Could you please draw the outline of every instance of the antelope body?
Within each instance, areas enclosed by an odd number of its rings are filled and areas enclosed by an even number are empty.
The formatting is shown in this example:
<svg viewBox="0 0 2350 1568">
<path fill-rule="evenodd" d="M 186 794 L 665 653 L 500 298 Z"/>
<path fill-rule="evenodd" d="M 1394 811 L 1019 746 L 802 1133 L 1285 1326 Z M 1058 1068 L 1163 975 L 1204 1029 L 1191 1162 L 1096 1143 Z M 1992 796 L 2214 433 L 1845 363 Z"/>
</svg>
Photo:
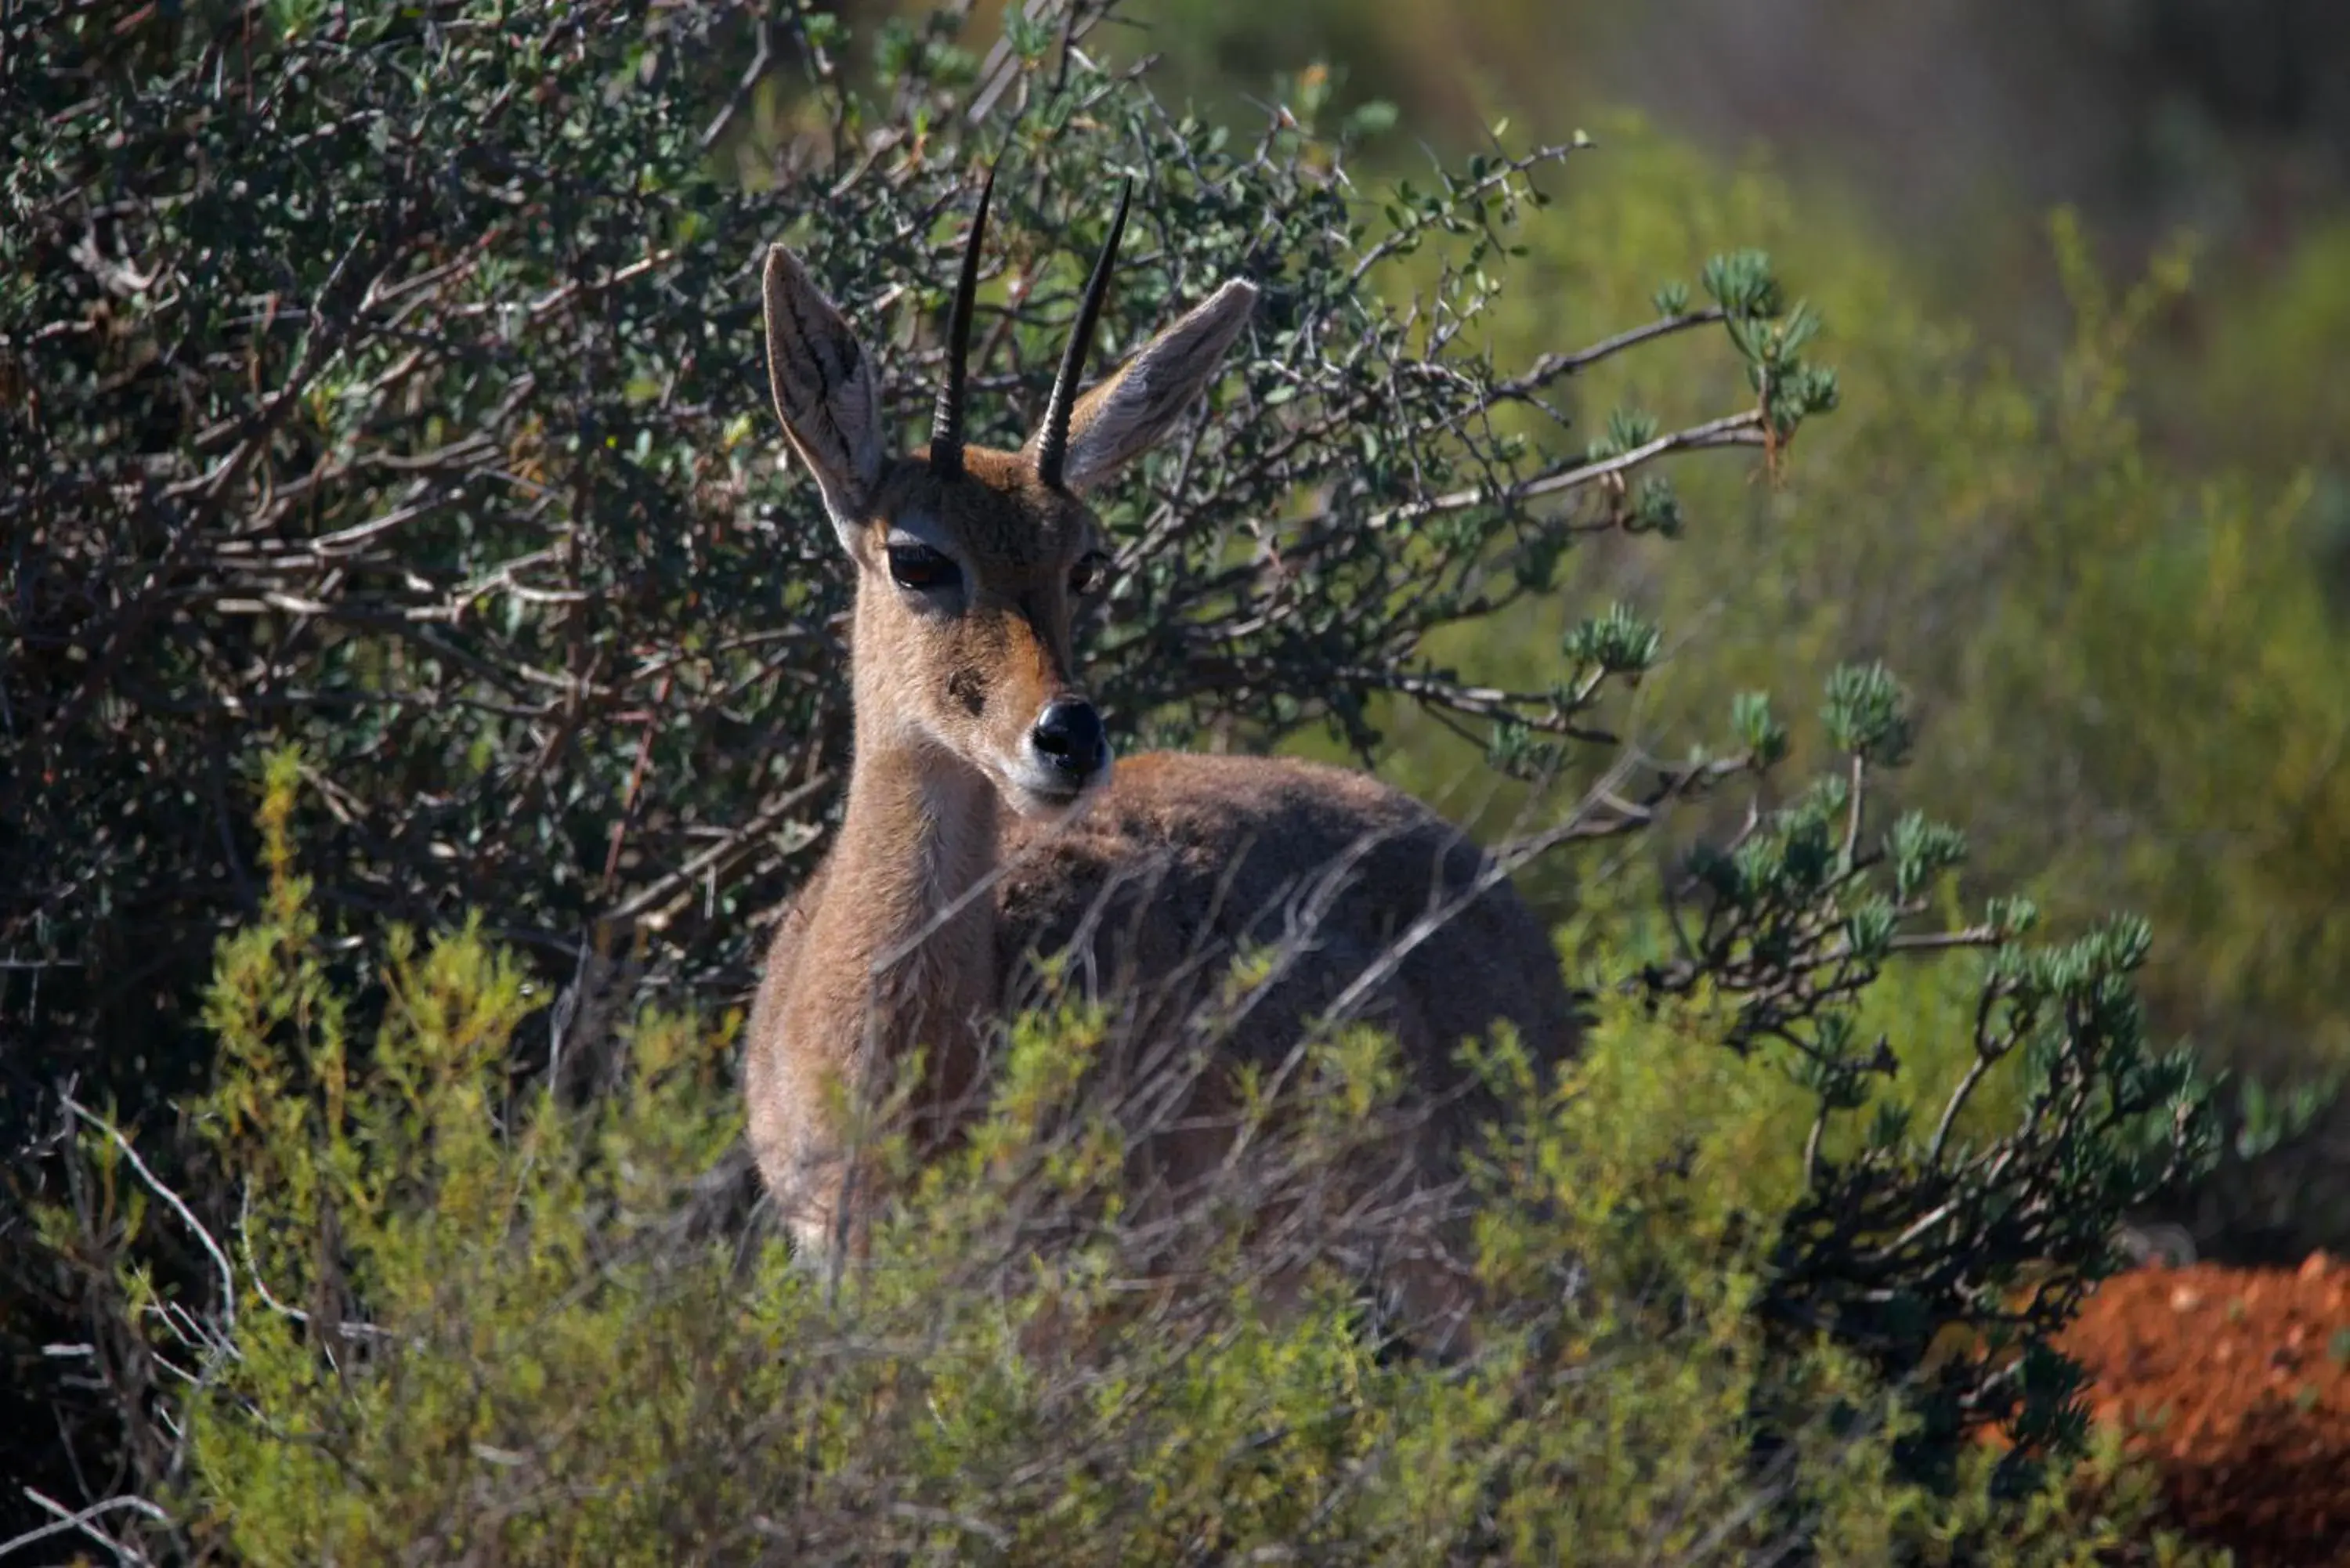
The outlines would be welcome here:
<svg viewBox="0 0 2350 1568">
<path fill-rule="evenodd" d="M 1507 1020 L 1538 1061 L 1572 1050 L 1569 1002 L 1547 935 L 1471 841 L 1415 800 L 1362 774 L 1298 761 L 1163 753 L 1118 760 L 1079 682 L 1071 640 L 1073 613 L 1106 587 L 1105 535 L 1081 496 L 1166 434 L 1211 379 L 1254 306 L 1253 286 L 1231 280 L 1081 398 L 1074 395 L 1128 209 L 1124 198 L 1089 284 L 1041 427 L 1018 452 L 971 447 L 962 439 L 964 362 L 988 193 L 983 191 L 965 254 L 950 332 L 949 368 L 926 451 L 888 458 L 870 358 L 794 254 L 778 244 L 765 259 L 764 296 L 774 400 L 791 445 L 811 470 L 858 578 L 852 626 L 854 760 L 836 844 L 783 915 L 747 1032 L 749 1139 L 799 1250 L 819 1258 L 861 1234 L 842 1109 L 879 1090 L 920 1045 L 944 1106 L 970 1088 L 1013 976 L 1031 956 L 1066 953 L 1099 986 L 1158 987 L 1171 1019 L 1222 976 L 1222 960 L 1244 941 L 1274 946 L 1283 964 L 1222 1045 L 1232 1060 L 1276 1067 L 1333 1001 L 1396 1034 L 1413 1094 L 1434 1108 L 1415 1145 L 1393 1152 L 1412 1185 L 1437 1189 L 1479 1097 L 1463 1094 L 1457 1046 Z M 1226 1140 L 1214 1131 L 1230 1084 L 1213 1070 L 1194 1078 L 1188 1105 L 1145 1134 L 1154 1168 L 1174 1189 L 1213 1167 Z"/>
</svg>

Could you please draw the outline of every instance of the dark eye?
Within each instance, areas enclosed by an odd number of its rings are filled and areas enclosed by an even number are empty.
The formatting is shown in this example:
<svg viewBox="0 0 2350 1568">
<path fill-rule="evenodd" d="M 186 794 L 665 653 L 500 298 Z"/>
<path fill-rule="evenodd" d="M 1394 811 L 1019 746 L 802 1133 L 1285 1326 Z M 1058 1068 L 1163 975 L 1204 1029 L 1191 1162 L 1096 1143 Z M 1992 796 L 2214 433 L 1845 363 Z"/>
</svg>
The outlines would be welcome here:
<svg viewBox="0 0 2350 1568">
<path fill-rule="evenodd" d="M 902 588 L 918 591 L 938 591 L 954 588 L 961 583 L 961 569 L 953 559 L 943 553 L 929 546 L 910 543 L 888 545 L 887 552 L 889 572 L 893 581 Z"/>
<path fill-rule="evenodd" d="M 1100 551 L 1092 551 L 1079 558 L 1072 568 L 1069 581 L 1070 592 L 1080 597 L 1088 597 L 1099 593 L 1107 586 L 1113 564 L 1109 556 Z"/>
</svg>

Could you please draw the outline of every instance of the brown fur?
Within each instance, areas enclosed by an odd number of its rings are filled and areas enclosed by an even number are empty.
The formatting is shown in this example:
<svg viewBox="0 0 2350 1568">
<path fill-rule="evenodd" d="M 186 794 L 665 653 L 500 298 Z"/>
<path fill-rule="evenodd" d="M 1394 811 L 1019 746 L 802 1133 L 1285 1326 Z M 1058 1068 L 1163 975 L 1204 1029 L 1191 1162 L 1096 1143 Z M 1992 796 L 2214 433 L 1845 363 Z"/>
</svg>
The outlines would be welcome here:
<svg viewBox="0 0 2350 1568">
<path fill-rule="evenodd" d="M 1358 999 L 1357 1014 L 1395 1033 L 1414 1098 L 1433 1112 L 1399 1163 L 1422 1187 L 1440 1186 L 1472 1112 L 1451 1054 L 1463 1039 L 1513 1023 L 1537 1060 L 1557 1061 L 1575 1048 L 1568 1001 L 1547 935 L 1472 843 L 1419 803 L 1362 774 L 1295 761 L 1162 753 L 1124 759 L 1074 813 L 1024 788 L 1020 750 L 1047 703 L 1076 693 L 1070 568 L 1099 542 L 1098 524 L 1080 499 L 1037 481 L 1032 453 L 967 449 L 962 474 L 941 479 L 918 456 L 876 468 L 867 363 L 837 314 L 788 257 L 767 267 L 770 359 L 787 435 L 816 472 L 858 578 L 852 637 L 857 748 L 843 820 L 831 853 L 785 911 L 749 1025 L 746 1066 L 750 1137 L 764 1177 L 800 1245 L 819 1256 L 858 1232 L 845 1107 L 866 1105 L 919 1042 L 934 1065 L 924 1107 L 935 1118 L 963 1096 L 1027 958 L 1069 950 L 1092 983 L 1153 998 L 1170 1022 L 1208 993 L 1239 943 L 1288 945 L 1288 961 L 1222 1044 L 1226 1061 L 1277 1066 L 1318 1014 L 1403 939 L 1408 948 Z M 1211 375 L 1253 295 L 1229 285 L 1080 400 L 1071 430 L 1070 485 L 1091 484 L 1162 435 Z M 1226 1078 L 1211 1072 L 1196 1079 L 1194 1113 L 1145 1140 L 1148 1161 L 1172 1190 L 1209 1171 L 1227 1141 L 1214 1126 Z M 893 529 L 936 541 L 963 566 L 964 588 L 946 608 L 892 582 L 884 546 Z M 1425 1305 L 1456 1297 L 1416 1289 Z"/>
</svg>

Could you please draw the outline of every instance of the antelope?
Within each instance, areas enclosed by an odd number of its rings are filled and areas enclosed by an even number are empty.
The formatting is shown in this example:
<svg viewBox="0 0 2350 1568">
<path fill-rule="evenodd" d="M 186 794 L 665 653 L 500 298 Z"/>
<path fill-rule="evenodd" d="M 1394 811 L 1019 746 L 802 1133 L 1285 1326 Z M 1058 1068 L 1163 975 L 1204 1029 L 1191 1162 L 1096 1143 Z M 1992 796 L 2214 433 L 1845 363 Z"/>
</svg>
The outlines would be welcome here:
<svg viewBox="0 0 2350 1568">
<path fill-rule="evenodd" d="M 941 1106 L 971 1089 L 1015 971 L 1034 956 L 1073 955 L 1079 973 L 1173 986 L 1215 971 L 1200 956 L 1284 941 L 1284 966 L 1221 1047 L 1229 1059 L 1194 1075 L 1186 1114 L 1163 1118 L 1143 1141 L 1172 1187 L 1211 1168 L 1230 1137 L 1211 1130 L 1232 1099 L 1227 1067 L 1278 1064 L 1336 1001 L 1394 1034 L 1412 1095 L 1441 1106 L 1418 1147 L 1396 1152 L 1415 1184 L 1440 1190 L 1467 1112 L 1456 1048 L 1506 1020 L 1537 1062 L 1563 1060 L 1575 1043 L 1560 962 L 1544 931 L 1493 864 L 1458 827 L 1369 774 L 1301 760 L 1163 752 L 1119 759 L 1078 674 L 1072 625 L 1106 593 L 1112 564 L 1105 529 L 1084 498 L 1167 435 L 1211 379 L 1253 311 L 1255 286 L 1230 279 L 1080 397 L 1076 392 L 1128 216 L 1128 185 L 1089 277 L 1039 425 L 1019 451 L 991 450 L 964 440 L 966 361 L 993 175 L 988 176 L 963 250 L 928 447 L 889 457 L 873 360 L 795 252 L 777 243 L 764 260 L 763 300 L 773 400 L 788 442 L 809 471 L 857 578 L 849 639 L 854 752 L 835 843 L 784 911 L 745 1033 L 747 1137 L 799 1256 L 819 1260 L 861 1250 L 866 1192 L 842 1118 L 920 1049 Z M 1415 1303 L 1458 1304 L 1458 1260 L 1404 1291 Z"/>
</svg>

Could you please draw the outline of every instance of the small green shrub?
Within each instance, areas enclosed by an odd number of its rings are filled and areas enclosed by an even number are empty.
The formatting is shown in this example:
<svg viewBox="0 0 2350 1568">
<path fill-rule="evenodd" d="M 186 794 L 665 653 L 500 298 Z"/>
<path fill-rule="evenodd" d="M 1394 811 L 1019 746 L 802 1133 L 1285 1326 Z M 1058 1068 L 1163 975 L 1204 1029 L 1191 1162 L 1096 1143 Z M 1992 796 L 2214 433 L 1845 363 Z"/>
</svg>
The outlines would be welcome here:
<svg viewBox="0 0 2350 1568">
<path fill-rule="evenodd" d="M 1114 1135 L 1087 1111 L 1084 1071 L 1102 1015 L 1075 1007 L 1023 1020 L 993 1104 L 967 1147 L 911 1189 L 863 1266 L 832 1279 L 794 1265 L 772 1232 L 712 1222 L 711 1180 L 739 1137 L 724 1031 L 647 1012 L 627 1028 L 612 1092 L 584 1108 L 506 1075 L 515 1031 L 537 1004 L 516 966 L 470 929 L 428 943 L 388 937 L 382 1027 L 358 1050 L 286 835 L 299 764 L 275 763 L 265 813 L 268 915 L 224 944 L 209 1006 L 224 1067 L 196 1121 L 234 1209 L 198 1242 L 234 1282 L 208 1305 L 158 1284 L 139 1260 L 193 1220 L 94 1117 L 80 1168 L 109 1220 L 45 1217 L 117 1290 L 106 1355 L 152 1370 L 158 1487 L 124 1546 L 258 1563 L 474 1559 L 517 1563 L 837 1560 L 1118 1563 L 1191 1559 L 1702 1563 L 1797 1550 L 1816 1562 L 2116 1563 L 2154 1539 L 2134 1481 L 2077 1496 L 2054 1481 L 2002 1502 L 1988 1449 L 1958 1449 L 1939 1487 L 1903 1479 L 1915 1402 L 1829 1335 L 1773 1322 L 1777 1241 L 1755 1221 L 1807 1201 L 1786 1137 L 1808 1096 L 1786 1074 L 1721 1046 L 1736 1018 L 1712 999 L 1612 1000 L 1571 1075 L 1526 1089 L 1496 1137 L 1480 1249 L 1496 1305 L 1481 1354 L 1466 1366 L 1386 1357 L 1337 1275 L 1282 1312 L 1262 1311 L 1246 1248 L 1225 1248 L 1196 1279 L 1137 1297 L 1139 1231 L 1116 1210 Z M 1353 1037 L 1318 1055 L 1317 1115 L 1263 1128 L 1270 1163 L 1308 1173 L 1380 1110 L 1381 1062 Z M 1038 1248 L 1039 1209 L 1082 1197 L 1087 1223 Z"/>
<path fill-rule="evenodd" d="M 1767 486 L 1737 465 L 1684 464 L 1673 478 L 1695 546 L 1669 554 L 1599 540 L 1562 575 L 1573 591 L 1433 638 L 1430 656 L 1518 690 L 1572 679 L 1571 638 L 1589 602 L 1622 599 L 1678 633 L 1607 727 L 1659 746 L 1713 715 L 1726 689 L 1810 687 L 1854 658 L 1880 658 L 1903 674 L 1930 722 L 1936 765 L 1901 782 L 1904 801 L 1966 824 L 1986 886 L 2029 893 L 2068 926 L 2117 906 L 2143 910 L 2157 929 L 2143 989 L 2166 1030 L 2192 1035 L 2218 1058 L 2291 1077 L 2319 1075 L 2350 1049 L 2340 985 L 2350 934 L 2335 892 L 2350 876 L 2350 775 L 2334 763 L 2350 726 L 2350 639 L 2339 614 L 2340 474 L 2287 465 L 2283 453 L 2312 449 L 2339 387 L 2304 367 L 2339 337 L 2341 236 L 2314 233 L 2306 263 L 2259 288 L 2195 286 L 2192 245 L 2166 244 L 2139 275 L 2106 278 L 2074 216 L 2053 217 L 2044 254 L 2072 311 L 2044 360 L 1939 298 L 1886 234 L 1759 159 L 1733 163 L 1704 154 L 1633 116 L 1593 116 L 1603 151 L 1523 225 L 1525 251 L 1492 317 L 1500 340 L 1521 352 L 1645 312 L 1660 283 L 1689 292 L 1704 237 L 1729 234 L 1770 249 L 1832 332 L 1842 400 L 1835 418 L 1809 422 Z M 1673 425 L 1736 391 L 1739 365 L 1671 349 L 1595 366 L 1560 391 L 1560 407 L 1593 431 L 1630 409 Z M 1378 711 L 1392 741 L 1381 768 L 1412 788 L 1459 794 L 1482 748 L 1402 705 Z M 2161 322 L 2200 312 L 2209 362 L 2181 363 L 2163 348 Z M 1543 884 L 1555 908 L 1570 909 L 1584 879 L 1562 865 Z M 1799 763 L 1825 755 L 1823 735 L 1799 725 L 1790 738 Z M 2350 1199 L 2318 1234 L 2350 1232 Z"/>
</svg>

